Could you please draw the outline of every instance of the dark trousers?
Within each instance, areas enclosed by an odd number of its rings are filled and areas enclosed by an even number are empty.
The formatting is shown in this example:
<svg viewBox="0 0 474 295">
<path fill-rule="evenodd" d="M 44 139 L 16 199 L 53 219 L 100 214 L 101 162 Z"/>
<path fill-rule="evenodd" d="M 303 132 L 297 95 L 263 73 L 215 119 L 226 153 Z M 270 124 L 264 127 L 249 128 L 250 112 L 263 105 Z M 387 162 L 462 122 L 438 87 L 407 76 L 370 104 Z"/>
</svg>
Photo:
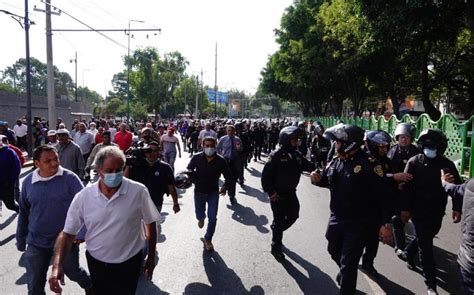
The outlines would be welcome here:
<svg viewBox="0 0 474 295">
<path fill-rule="evenodd" d="M 271 202 L 271 207 L 273 214 L 274 219 L 271 226 L 273 236 L 272 237 L 272 247 L 279 249 L 281 249 L 282 245 L 283 232 L 289 228 L 295 223 L 299 216 L 300 205 L 298 200 L 296 194 L 292 193 L 294 194 L 287 196 L 280 196 L 279 200 L 275 202 Z"/>
<path fill-rule="evenodd" d="M 261 157 L 262 147 L 263 147 L 263 143 L 256 143 L 254 146 L 254 158 L 256 161 L 257 157 L 260 161 Z"/>
<path fill-rule="evenodd" d="M 367 232 L 365 244 L 365 251 L 362 258 L 362 263 L 365 265 L 373 265 L 375 257 L 376 257 L 378 251 L 379 243 L 379 231 L 381 226 L 379 222 L 372 222 L 374 223 L 368 225 L 367 228 Z"/>
<path fill-rule="evenodd" d="M 393 229 L 395 244 L 396 249 L 399 249 L 404 250 L 406 246 L 405 229 L 405 223 L 403 222 L 398 214 L 392 217 L 392 221 Z"/>
<path fill-rule="evenodd" d="M 140 251 L 133 257 L 121 263 L 116 264 L 103 262 L 96 259 L 86 251 L 86 255 L 94 292 L 96 294 L 113 294 L 134 295 L 136 291 L 142 263 L 142 251 Z"/>
<path fill-rule="evenodd" d="M 27 149 L 27 137 L 26 135 L 22 137 L 16 137 L 17 140 L 16 145 L 19 148 L 25 150 Z"/>
<path fill-rule="evenodd" d="M 228 159 L 226 159 L 230 172 L 230 179 L 227 179 L 226 182 L 227 194 L 228 192 L 229 197 L 235 197 L 236 193 L 236 187 L 237 177 L 239 174 L 239 161 L 236 159 L 232 160 Z"/>
<path fill-rule="evenodd" d="M 15 184 L 15 182 L 2 182 L 4 183 L 0 183 L 0 200 L 2 200 L 7 208 L 14 211 L 18 213 L 19 209 L 18 205 L 15 202 L 14 196 L 15 194 L 14 190 Z"/>
<path fill-rule="evenodd" d="M 236 159 L 237 169 L 237 178 L 239 181 L 243 181 L 244 179 L 244 171 L 245 165 L 247 161 L 248 154 L 246 153 L 242 153 L 241 155 L 240 153 Z"/>
<path fill-rule="evenodd" d="M 460 265 L 458 269 L 460 278 L 461 288 L 465 295 L 470 295 L 474 294 L 474 274 L 463 268 Z"/>
<path fill-rule="evenodd" d="M 417 249 L 419 252 L 419 256 L 423 269 L 423 273 L 427 287 L 434 288 L 436 287 L 436 269 L 433 251 L 433 239 L 440 230 L 442 222 L 442 216 L 437 217 L 423 218 L 411 218 L 414 225 L 416 234 L 417 237 L 408 244 L 406 248 L 407 255 L 412 258 L 416 255 Z"/>
<path fill-rule="evenodd" d="M 358 265 L 366 240 L 366 225 L 355 222 L 339 222 L 331 215 L 326 234 L 326 238 L 328 241 L 328 251 L 332 258 L 340 268 L 341 279 L 340 290 L 340 294 L 354 294 L 356 289 L 357 279 Z"/>
</svg>

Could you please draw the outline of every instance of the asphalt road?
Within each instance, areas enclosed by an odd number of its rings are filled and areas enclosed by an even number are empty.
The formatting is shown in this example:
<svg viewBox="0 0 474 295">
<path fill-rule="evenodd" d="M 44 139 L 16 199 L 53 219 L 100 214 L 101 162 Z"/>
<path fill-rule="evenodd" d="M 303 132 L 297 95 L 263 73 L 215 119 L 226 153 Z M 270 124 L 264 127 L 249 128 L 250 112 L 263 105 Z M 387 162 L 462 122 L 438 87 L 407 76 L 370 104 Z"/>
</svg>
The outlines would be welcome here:
<svg viewBox="0 0 474 295">
<path fill-rule="evenodd" d="M 163 209 L 165 219 L 161 227 L 158 244 L 159 260 L 152 281 L 141 280 L 136 294 L 337 294 L 339 289 L 334 279 L 338 269 L 326 251 L 327 242 L 324 236 L 329 212 L 329 191 L 311 185 L 308 176 L 302 176 L 297 192 L 301 205 L 300 218 L 284 235 L 286 261 L 282 263 L 276 262 L 270 252 L 272 214 L 267 196 L 262 192 L 260 181 L 263 162 L 251 162 L 245 174 L 246 184 L 237 188 L 238 205 L 231 206 L 228 197 L 221 197 L 216 231 L 213 241 L 216 252 L 206 253 L 200 240 L 204 233 L 204 229 L 199 229 L 194 214 L 193 193 L 192 188 L 181 192 L 180 202 L 181 212 L 173 214 L 171 198 L 166 198 Z M 421 294 L 426 292 L 421 273 L 408 270 L 403 262 L 396 257 L 391 247 L 381 244 L 375 264 L 381 275 L 375 282 L 360 271 L 357 286 L 360 294 Z M 3 206 L 3 215 L 0 219 L 0 294 L 27 294 L 24 256 L 15 247 L 16 216 Z M 451 224 L 449 209 L 443 227 L 435 242 L 435 252 L 438 268 L 439 294 L 459 294 L 458 281 L 456 271 L 456 255 L 459 242 L 459 225 Z M 76 283 L 66 280 L 63 294 L 84 294 Z M 189 160 L 188 154 L 183 152 L 183 158 L 177 159 L 176 170 L 184 169 Z M 87 267 L 83 245 L 81 251 L 81 265 Z"/>
</svg>

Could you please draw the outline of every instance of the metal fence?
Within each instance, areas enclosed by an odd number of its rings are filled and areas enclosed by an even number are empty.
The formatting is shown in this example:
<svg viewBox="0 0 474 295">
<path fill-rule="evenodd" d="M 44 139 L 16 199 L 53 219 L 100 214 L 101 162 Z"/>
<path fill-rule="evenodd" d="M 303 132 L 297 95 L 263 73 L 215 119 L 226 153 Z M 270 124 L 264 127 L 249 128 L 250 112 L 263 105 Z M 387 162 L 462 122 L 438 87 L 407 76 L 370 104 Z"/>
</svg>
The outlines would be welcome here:
<svg viewBox="0 0 474 295">
<path fill-rule="evenodd" d="M 423 114 L 415 120 L 408 115 L 404 115 L 400 120 L 393 115 L 387 120 L 381 115 L 378 119 L 374 116 L 361 118 L 362 117 L 317 117 L 312 119 L 320 122 L 327 128 L 335 125 L 340 120 L 347 124 L 355 125 L 367 130 L 384 130 L 393 136 L 395 129 L 398 124 L 403 122 L 413 124 L 417 129 L 416 137 L 417 139 L 421 131 L 430 128 L 439 128 L 445 133 L 448 139 L 448 146 L 445 155 L 455 163 L 461 175 L 466 178 L 474 177 L 474 142 L 473 138 L 474 124 L 474 116 L 464 121 L 458 121 L 455 117 L 450 114 L 443 115 L 438 121 L 433 121 L 427 114 Z"/>
</svg>

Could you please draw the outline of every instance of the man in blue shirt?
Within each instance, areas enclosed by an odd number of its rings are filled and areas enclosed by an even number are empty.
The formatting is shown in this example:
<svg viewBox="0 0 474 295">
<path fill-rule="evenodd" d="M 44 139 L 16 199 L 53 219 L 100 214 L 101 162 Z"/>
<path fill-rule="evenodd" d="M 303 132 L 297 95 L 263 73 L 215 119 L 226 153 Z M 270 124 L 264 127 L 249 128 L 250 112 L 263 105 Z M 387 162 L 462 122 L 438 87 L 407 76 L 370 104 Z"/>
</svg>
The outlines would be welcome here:
<svg viewBox="0 0 474 295">
<path fill-rule="evenodd" d="M 20 208 L 16 235 L 17 247 L 19 251 L 25 251 L 28 290 L 28 294 L 45 294 L 44 289 L 48 268 L 52 257 L 55 239 L 64 227 L 67 212 L 74 197 L 83 187 L 78 177 L 72 172 L 60 166 L 56 149 L 46 145 L 40 145 L 33 153 L 34 164 L 38 168 L 27 176 L 23 183 L 20 200 Z M 88 293 L 92 287 L 92 282 L 87 272 L 79 266 L 79 244 L 84 238 L 79 237 L 69 253 L 63 267 L 64 271 L 70 279 L 77 282 Z"/>
<path fill-rule="evenodd" d="M 5 204 L 8 209 L 18 212 L 19 208 L 14 199 L 14 190 L 15 184 L 19 177 L 21 167 L 19 159 L 15 151 L 8 147 L 8 144 L 2 143 L 2 139 L 6 136 L 0 134 L 0 198 Z"/>
<path fill-rule="evenodd" d="M 227 135 L 221 137 L 217 146 L 217 153 L 223 157 L 226 161 L 230 171 L 230 177 L 227 188 L 230 199 L 231 204 L 233 205 L 237 202 L 235 197 L 236 189 L 237 175 L 239 175 L 239 167 L 237 159 L 238 155 L 242 148 L 241 139 L 235 135 L 235 127 L 232 125 L 227 125 L 226 129 Z"/>
</svg>

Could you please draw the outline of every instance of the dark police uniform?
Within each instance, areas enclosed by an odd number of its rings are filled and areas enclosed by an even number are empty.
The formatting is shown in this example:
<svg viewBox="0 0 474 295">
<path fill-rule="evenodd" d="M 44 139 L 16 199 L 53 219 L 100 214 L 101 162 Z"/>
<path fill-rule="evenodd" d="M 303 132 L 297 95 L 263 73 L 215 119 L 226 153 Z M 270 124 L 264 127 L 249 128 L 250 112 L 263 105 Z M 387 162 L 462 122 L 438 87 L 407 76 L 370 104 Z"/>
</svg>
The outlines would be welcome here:
<svg viewBox="0 0 474 295">
<path fill-rule="evenodd" d="M 164 194 L 168 194 L 168 185 L 174 185 L 174 178 L 172 170 L 170 166 L 165 161 L 157 160 L 152 167 L 145 163 L 139 166 L 131 166 L 129 173 L 129 178 L 145 185 L 147 188 L 153 201 L 159 212 L 161 212 L 163 201 Z"/>
<path fill-rule="evenodd" d="M 403 172 L 409 159 L 419 153 L 419 149 L 415 145 L 411 144 L 405 148 L 401 148 L 399 144 L 395 144 L 388 152 L 387 156 L 390 160 L 390 169 L 393 174 Z M 405 225 L 400 218 L 400 192 L 397 188 L 396 192 L 395 209 L 395 214 L 392 219 L 393 229 L 395 241 L 395 246 L 396 250 L 399 249 L 404 250 L 406 245 L 405 233 L 404 229 Z"/>
<path fill-rule="evenodd" d="M 271 153 L 263 169 L 261 181 L 263 190 L 271 196 L 276 192 L 279 198 L 277 202 L 271 202 L 271 207 L 273 212 L 274 218 L 273 222 L 271 226 L 273 234 L 272 243 L 272 248 L 281 249 L 282 243 L 283 231 L 287 230 L 298 218 L 300 205 L 296 193 L 296 189 L 299 182 L 301 173 L 304 171 L 310 172 L 314 170 L 314 165 L 300 154 L 297 150 L 291 151 L 281 148 Z"/>
<path fill-rule="evenodd" d="M 330 209 L 331 213 L 326 234 L 328 242 L 328 252 L 340 268 L 340 294 L 354 294 L 356 288 L 358 265 L 369 231 L 369 227 L 375 215 L 384 223 L 390 221 L 390 199 L 384 192 L 384 175 L 383 168 L 363 151 L 359 149 L 351 158 L 344 160 L 338 157 L 334 158 L 323 171 L 321 181 L 316 185 L 329 188 L 331 192 Z"/>
<path fill-rule="evenodd" d="M 459 174 L 453 162 L 443 156 L 439 156 L 433 159 L 429 159 L 422 153 L 411 158 L 406 165 L 405 172 L 413 175 L 413 179 L 405 184 L 402 189 L 401 196 L 401 211 L 410 211 L 417 236 L 406 248 L 407 256 L 412 259 L 418 248 L 426 285 L 430 288 L 436 288 L 436 270 L 433 252 L 433 239 L 440 230 L 447 202 L 447 195 L 441 183 L 440 174 L 440 170 L 453 175 L 457 184 L 462 183 Z M 453 211 L 462 211 L 462 202 L 458 199 L 453 199 Z"/>
</svg>

